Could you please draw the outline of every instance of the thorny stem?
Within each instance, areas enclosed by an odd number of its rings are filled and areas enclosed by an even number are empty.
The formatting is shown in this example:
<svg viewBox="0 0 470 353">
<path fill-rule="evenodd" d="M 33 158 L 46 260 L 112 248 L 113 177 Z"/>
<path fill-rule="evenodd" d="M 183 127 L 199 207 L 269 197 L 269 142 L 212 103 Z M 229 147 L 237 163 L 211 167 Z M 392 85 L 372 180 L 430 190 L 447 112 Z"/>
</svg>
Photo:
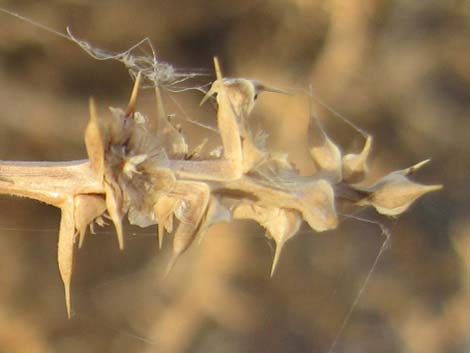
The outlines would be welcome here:
<svg viewBox="0 0 470 353">
<path fill-rule="evenodd" d="M 70 286 L 73 267 L 73 256 L 77 231 L 82 232 L 80 223 L 88 221 L 88 217 L 77 215 L 76 212 L 84 208 L 79 202 L 85 195 L 104 194 L 102 182 L 93 171 L 89 160 L 78 160 L 67 162 L 0 162 L 0 193 L 35 199 L 57 207 L 61 209 L 61 218 L 58 243 L 58 265 L 64 286 L 67 314 L 71 316 Z"/>
<path fill-rule="evenodd" d="M 106 213 L 114 224 L 120 248 L 124 248 L 121 220 L 127 215 L 130 222 L 143 227 L 158 223 L 160 246 L 164 231 L 173 232 L 173 217 L 180 221 L 174 233 L 173 254 L 168 269 L 172 267 L 178 258 L 192 243 L 198 234 L 218 222 L 244 218 L 256 221 L 266 229 L 266 235 L 275 241 L 276 249 L 271 270 L 272 277 L 285 242 L 298 233 L 301 222 L 305 221 L 316 233 L 333 229 L 338 225 L 337 204 L 346 201 L 355 206 L 372 206 L 383 215 L 396 216 L 404 212 L 418 198 L 426 193 L 440 189 L 442 185 L 421 185 L 406 178 L 425 164 L 427 160 L 405 169 L 392 172 L 371 185 L 359 186 L 365 179 L 368 172 L 367 162 L 372 144 L 371 136 L 314 96 L 310 87 L 310 97 L 364 137 L 366 141 L 360 153 L 343 154 L 341 150 L 327 134 L 310 105 L 309 152 L 318 170 L 314 175 L 302 177 L 285 154 L 273 153 L 257 142 L 249 128 L 248 119 L 259 93 L 265 91 L 289 93 L 248 79 L 223 77 L 218 60 L 214 58 L 216 80 L 202 101 L 217 93 L 217 130 L 222 142 L 222 159 L 202 158 L 199 150 L 190 151 L 183 135 L 172 124 L 164 110 L 159 86 L 166 83 L 171 86 L 196 76 L 189 74 L 180 75 L 169 65 L 158 62 L 152 45 L 148 37 L 124 53 L 114 54 L 93 48 L 86 42 L 75 38 L 68 29 L 66 35 L 1 8 L 0 10 L 77 44 L 94 58 L 101 60 L 118 60 L 126 65 L 136 81 L 126 110 L 112 109 L 112 119 L 106 124 L 98 118 L 94 103 L 90 100 L 90 120 L 85 133 L 85 143 L 89 159 L 66 162 L 12 162 L 0 161 L 0 193 L 35 199 L 60 208 L 61 216 L 58 244 L 58 265 L 64 287 L 67 316 L 71 317 L 71 284 L 74 254 L 77 237 L 81 247 L 87 227 Z M 155 84 L 157 103 L 157 128 L 152 135 L 146 121 L 133 120 L 141 76 Z M 368 221 L 379 225 L 386 237 L 372 266 L 358 292 L 331 345 L 329 352 L 334 350 L 381 256 L 388 244 L 390 235 L 379 223 Z M 130 53 L 144 43 L 149 43 L 153 57 L 135 56 Z M 164 152 L 166 159 L 163 164 L 155 156 L 156 149 Z"/>
<path fill-rule="evenodd" d="M 57 207 L 58 207 L 64 202 L 66 198 L 78 194 L 95 194 L 104 193 L 102 184 L 90 168 L 90 164 L 88 160 L 75 160 L 77 161 L 57 162 L 34 162 L 12 161 L 0 161 L 0 193 L 13 195 L 35 199 Z"/>
<path fill-rule="evenodd" d="M 272 275 L 285 242 L 297 234 L 303 220 L 315 231 L 322 232 L 336 228 L 338 224 L 337 203 L 346 199 L 356 206 L 372 206 L 381 214 L 395 216 L 405 211 L 421 194 L 440 189 L 439 185 L 423 185 L 410 181 L 407 176 L 422 166 L 423 162 L 409 168 L 393 172 L 371 185 L 359 187 L 356 183 L 363 181 L 368 171 L 367 162 L 372 140 L 368 137 L 361 153 L 343 155 L 340 149 L 319 125 L 311 120 L 310 135 L 324 137 L 311 140 L 310 154 L 318 169 L 313 175 L 302 176 L 286 154 L 269 151 L 266 146 L 258 144 L 249 128 L 248 120 L 258 94 L 264 90 L 277 91 L 256 81 L 223 77 L 217 59 L 213 59 L 217 78 L 203 101 L 217 93 L 217 123 L 222 143 L 222 158 L 213 159 L 188 150 L 188 145 L 182 132 L 173 125 L 164 109 L 159 88 L 156 87 L 157 114 L 156 129 L 151 129 L 152 124 L 145 119 L 139 119 L 135 109 L 141 75 L 137 74 L 133 90 L 126 110 L 112 109 L 110 120 L 101 120 L 98 116 L 93 100 L 90 100 L 90 119 L 85 132 L 85 143 L 89 159 L 67 162 L 0 162 L 0 193 L 36 199 L 62 209 L 58 245 L 58 264 L 64 287 L 67 314 L 70 318 L 72 309 L 70 291 L 76 240 L 82 243 L 88 226 L 100 220 L 103 215 L 108 216 L 114 224 L 120 249 L 124 248 L 122 221 L 126 215 L 130 223 L 143 227 L 158 224 L 160 244 L 165 231 L 174 232 L 172 256 L 169 269 L 192 243 L 200 232 L 219 222 L 240 219 L 254 220 L 265 228 L 267 236 L 276 242 L 276 250 L 271 271 Z M 180 221 L 173 230 L 174 217 Z"/>
</svg>

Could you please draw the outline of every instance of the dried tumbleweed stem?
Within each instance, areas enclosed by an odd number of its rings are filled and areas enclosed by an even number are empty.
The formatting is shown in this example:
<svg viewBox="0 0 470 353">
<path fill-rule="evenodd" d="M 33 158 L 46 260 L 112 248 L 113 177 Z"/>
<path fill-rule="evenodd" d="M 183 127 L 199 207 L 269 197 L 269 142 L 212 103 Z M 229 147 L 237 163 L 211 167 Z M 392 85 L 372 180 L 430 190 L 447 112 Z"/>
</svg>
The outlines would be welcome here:
<svg viewBox="0 0 470 353">
<path fill-rule="evenodd" d="M 372 184 L 364 185 L 368 172 L 367 162 L 372 146 L 372 137 L 345 121 L 365 138 L 362 152 L 343 155 L 342 151 L 328 135 L 310 108 L 309 151 L 317 171 L 309 176 L 301 175 L 287 155 L 268 150 L 265 143 L 265 135 L 254 135 L 250 128 L 249 120 L 258 95 L 264 91 L 288 93 L 245 78 L 223 78 L 218 61 L 214 59 L 216 78 L 202 102 L 216 94 L 218 131 L 223 145 L 205 156 L 203 152 L 204 142 L 191 152 L 182 131 L 172 123 L 164 109 L 160 88 L 174 85 L 192 77 L 176 75 L 166 66 L 152 58 L 136 57 L 130 50 L 120 54 L 110 54 L 93 48 L 70 33 L 62 34 L 6 10 L 0 9 L 78 44 L 90 54 L 99 59 L 119 60 L 124 63 L 135 77 L 135 84 L 126 110 L 111 107 L 111 113 L 107 119 L 98 118 L 94 102 L 90 99 L 90 118 L 85 133 L 85 143 L 89 159 L 66 162 L 0 162 L 0 193 L 35 199 L 60 208 L 61 216 L 58 244 L 58 264 L 64 286 L 67 315 L 71 317 L 72 309 L 70 289 L 76 248 L 83 244 L 87 228 L 95 223 L 102 226 L 104 217 L 111 219 L 115 227 L 119 247 L 124 250 L 125 242 L 122 221 L 126 215 L 131 224 L 143 227 L 158 224 L 158 242 L 161 247 L 165 231 L 173 234 L 173 253 L 167 272 L 193 242 L 196 237 L 218 222 L 229 222 L 235 219 L 252 219 L 266 229 L 266 236 L 277 244 L 271 271 L 273 275 L 285 243 L 297 234 L 302 222 L 318 233 L 336 228 L 338 224 L 337 205 L 347 203 L 357 207 L 373 206 L 381 215 L 396 216 L 406 211 L 415 200 L 426 193 L 440 189 L 442 185 L 421 185 L 408 177 L 429 160 L 418 163 L 411 167 L 390 173 Z M 155 118 L 151 122 L 136 110 L 137 96 L 143 80 L 154 83 L 157 107 Z"/>
<path fill-rule="evenodd" d="M 58 263 L 65 291 L 67 314 L 71 315 L 70 289 L 74 254 L 78 238 L 82 244 L 88 226 L 95 222 L 102 224 L 101 216 L 109 217 L 115 225 L 119 248 L 124 249 L 122 221 L 126 214 L 131 224 L 145 227 L 157 224 L 160 245 L 165 232 L 174 232 L 173 253 L 168 270 L 193 242 L 197 235 L 216 223 L 238 219 L 253 219 L 266 229 L 266 236 L 276 241 L 276 250 L 271 272 L 273 274 L 284 244 L 297 233 L 303 220 L 316 232 L 334 229 L 338 225 L 337 202 L 348 202 L 359 207 L 372 206 L 383 215 L 396 216 L 407 210 L 411 203 L 423 194 L 440 189 L 441 185 L 423 185 L 410 180 L 409 175 L 425 164 L 427 160 L 408 168 L 390 173 L 371 185 L 357 186 L 367 175 L 367 159 L 373 141 L 368 135 L 361 153 L 343 155 L 312 114 L 310 124 L 310 152 L 318 170 L 312 176 L 301 176 L 285 154 L 272 153 L 252 135 L 248 122 L 256 96 L 263 86 L 257 82 L 244 79 L 224 79 L 216 59 L 216 79 L 204 100 L 212 94 L 217 94 L 217 122 L 222 142 L 222 157 L 214 159 L 189 151 L 183 134 L 172 125 L 164 108 L 159 88 L 155 89 L 157 104 L 157 115 L 154 123 L 149 122 L 135 110 L 141 75 L 137 76 L 128 106 L 125 110 L 111 108 L 110 119 L 100 119 L 97 115 L 94 102 L 90 99 L 90 119 L 85 132 L 85 142 L 88 155 L 88 160 L 65 162 L 0 162 L 0 192 L 39 200 L 60 208 L 62 212 L 58 245 Z M 179 222 L 174 230 L 174 216 Z"/>
</svg>

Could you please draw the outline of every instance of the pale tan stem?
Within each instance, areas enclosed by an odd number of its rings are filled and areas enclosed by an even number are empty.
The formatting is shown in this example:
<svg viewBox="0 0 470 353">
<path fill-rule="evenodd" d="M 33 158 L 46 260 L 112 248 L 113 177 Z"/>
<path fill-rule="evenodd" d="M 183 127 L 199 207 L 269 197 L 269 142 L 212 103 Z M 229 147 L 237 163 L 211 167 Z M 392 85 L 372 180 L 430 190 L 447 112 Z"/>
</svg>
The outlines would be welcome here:
<svg viewBox="0 0 470 353">
<path fill-rule="evenodd" d="M 210 181 L 221 181 L 221 182 L 240 179 L 241 174 L 240 163 L 227 160 L 217 160 L 199 161 L 177 160 L 169 160 L 169 167 L 178 177 L 188 179 Z"/>
<path fill-rule="evenodd" d="M 68 195 L 73 195 L 79 193 L 104 193 L 101 182 L 95 177 L 95 175 L 91 169 L 88 159 L 68 162 L 17 162 L 19 161 L 10 162 L 0 161 L 0 193 L 26 197 L 34 199 L 59 207 Z"/>
</svg>

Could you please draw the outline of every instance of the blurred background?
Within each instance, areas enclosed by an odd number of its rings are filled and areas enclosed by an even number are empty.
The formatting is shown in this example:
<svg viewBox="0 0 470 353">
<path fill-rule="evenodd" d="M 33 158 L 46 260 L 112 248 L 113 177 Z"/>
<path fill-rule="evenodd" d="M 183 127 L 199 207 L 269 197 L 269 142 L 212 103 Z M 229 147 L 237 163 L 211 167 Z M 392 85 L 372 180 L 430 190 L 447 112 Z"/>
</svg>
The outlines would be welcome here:
<svg viewBox="0 0 470 353">
<path fill-rule="evenodd" d="M 72 289 L 75 316 L 67 320 L 62 285 L 55 260 L 59 210 L 37 202 L 5 196 L 0 197 L 0 352 L 137 352 L 148 353 L 329 352 L 362 352 L 457 353 L 470 352 L 470 232 L 468 175 L 470 171 L 470 2 L 466 0 L 329 0 L 215 1 L 211 0 L 59 1 L 0 1 L 1 6 L 62 32 L 69 25 L 73 33 L 97 47 L 122 52 L 147 35 L 153 42 L 159 59 L 172 63 L 177 68 L 209 73 L 202 81 L 211 82 L 212 56 L 219 55 L 225 75 L 249 77 L 285 89 L 306 89 L 310 83 L 317 97 L 376 137 L 371 165 L 371 179 L 431 157 L 433 161 L 416 176 L 422 183 L 444 183 L 444 190 L 423 197 L 398 219 L 385 219 L 370 211 L 360 215 L 383 222 L 392 232 L 391 247 L 383 253 L 363 294 L 357 297 L 384 240 L 377 225 L 344 219 L 336 231 L 316 234 L 306 228 L 286 245 L 274 278 L 268 277 L 274 249 L 261 228 L 250 222 L 218 225 L 211 230 L 200 244 L 190 248 L 166 279 L 163 275 L 170 253 L 169 241 L 158 251 L 155 227 L 140 229 L 127 227 L 127 249 L 120 253 L 111 226 L 88 238 L 76 258 Z M 125 68 L 118 62 L 93 60 L 75 44 L 0 12 L 0 159 L 5 160 L 65 160 L 85 158 L 83 134 L 88 117 L 88 97 L 95 97 L 101 114 L 107 114 L 107 106 L 125 107 L 132 82 Z M 288 151 L 302 173 L 312 170 L 305 143 L 309 101 L 302 95 L 291 97 L 267 93 L 258 99 L 254 122 L 269 133 L 271 149 Z M 191 119 L 214 125 L 214 112 L 209 105 L 199 109 L 199 92 L 169 95 L 167 109 L 183 120 Z M 363 144 L 361 137 L 320 106 L 315 106 L 331 136 L 343 146 L 344 151 L 359 151 Z M 189 125 L 194 146 L 205 136 L 216 139 L 212 132 Z M 140 109 L 151 115 L 154 104 L 151 90 L 140 97 Z M 358 303 L 347 320 L 348 313 L 356 299 Z"/>
</svg>

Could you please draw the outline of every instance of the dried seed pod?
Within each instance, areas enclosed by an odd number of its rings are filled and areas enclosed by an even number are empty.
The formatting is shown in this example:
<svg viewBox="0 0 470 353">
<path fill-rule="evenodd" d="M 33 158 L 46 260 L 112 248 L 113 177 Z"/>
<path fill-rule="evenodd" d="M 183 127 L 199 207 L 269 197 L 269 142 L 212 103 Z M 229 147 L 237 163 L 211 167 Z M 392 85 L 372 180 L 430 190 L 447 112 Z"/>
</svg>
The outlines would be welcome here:
<svg viewBox="0 0 470 353">
<path fill-rule="evenodd" d="M 173 215 L 175 211 L 178 206 L 179 199 L 171 196 L 166 195 L 162 195 L 157 198 L 154 207 L 154 211 L 158 224 L 158 232 L 159 248 L 162 248 L 163 241 L 165 230 L 170 234 L 173 230 Z"/>
<path fill-rule="evenodd" d="M 361 153 L 357 154 L 348 154 L 343 156 L 342 163 L 342 174 L 343 180 L 347 183 L 351 184 L 356 183 L 363 181 L 368 172 L 368 168 L 367 161 L 371 150 L 372 142 L 372 136 L 367 136 L 365 144 Z"/>
<path fill-rule="evenodd" d="M 353 189 L 365 193 L 366 197 L 358 201 L 356 205 L 363 206 L 372 205 L 379 213 L 390 216 L 396 216 L 406 211 L 417 198 L 427 193 L 441 189 L 443 185 L 425 185 L 414 182 L 408 179 L 406 176 L 414 172 L 430 160 L 425 160 L 411 167 L 390 173 L 373 184 L 365 187 L 353 187 Z"/>
<path fill-rule="evenodd" d="M 337 227 L 338 220 L 335 208 L 334 191 L 330 183 L 325 180 L 321 179 L 313 182 L 301 188 L 303 189 L 297 193 L 298 203 L 298 208 L 301 212 L 305 221 L 307 222 L 312 229 L 319 232 L 333 229 Z"/>
<path fill-rule="evenodd" d="M 341 181 L 341 153 L 338 147 L 325 135 L 321 142 L 315 143 L 309 150 L 310 154 L 316 165 L 323 174 L 330 180 L 335 183 Z"/>
<path fill-rule="evenodd" d="M 342 167 L 341 152 L 339 148 L 329 137 L 324 130 L 319 120 L 314 113 L 312 107 L 310 107 L 310 117 L 308 130 L 309 148 L 309 152 L 315 164 L 322 176 L 334 183 L 340 182 L 342 178 Z"/>
<path fill-rule="evenodd" d="M 92 224 L 94 220 L 102 215 L 106 210 L 106 205 L 105 200 L 102 195 L 82 194 L 74 197 L 74 220 L 75 228 L 78 232 L 79 236 L 79 248 L 81 248 L 83 244 L 87 227 Z"/>
<path fill-rule="evenodd" d="M 275 241 L 276 245 L 275 254 L 273 260 L 270 274 L 273 275 L 277 265 L 283 248 L 286 242 L 294 236 L 298 231 L 302 222 L 302 219 L 300 213 L 294 210 L 277 208 L 278 207 L 262 206 L 257 204 L 244 202 L 236 206 L 233 212 L 233 217 L 236 219 L 251 219 L 255 221 L 265 228 L 267 232 L 267 236 Z"/>
<path fill-rule="evenodd" d="M 296 235 L 302 223 L 302 219 L 300 213 L 294 210 L 280 209 L 279 214 L 275 221 L 276 227 L 270 231 L 270 235 L 276 243 L 276 248 L 271 270 L 270 274 L 272 278 L 275 271 L 283 248 L 286 242 L 290 239 L 295 235 Z"/>
<path fill-rule="evenodd" d="M 248 117 L 254 108 L 255 102 L 259 94 L 263 92 L 270 92 L 291 95 L 291 92 L 274 87 L 266 85 L 256 80 L 241 78 L 224 78 L 223 83 L 236 115 L 242 119 Z M 210 96 L 218 93 L 220 89 L 220 82 L 216 80 L 201 102 L 202 105 Z"/>
<path fill-rule="evenodd" d="M 210 187 L 205 183 L 189 181 L 180 181 L 171 192 L 180 196 L 181 198 L 177 208 L 174 212 L 180 222 L 174 236 L 173 245 L 173 253 L 167 268 L 166 274 L 170 271 L 181 254 L 187 250 L 194 240 L 200 228 L 203 218 L 206 213 L 210 197 Z"/>
<path fill-rule="evenodd" d="M 211 226 L 220 223 L 226 222 L 230 222 L 233 218 L 231 212 L 228 207 L 223 204 L 220 196 L 216 196 L 212 195 L 209 201 L 206 214 L 200 228 L 199 233 L 199 243 L 203 240 L 205 234 Z"/>
</svg>

